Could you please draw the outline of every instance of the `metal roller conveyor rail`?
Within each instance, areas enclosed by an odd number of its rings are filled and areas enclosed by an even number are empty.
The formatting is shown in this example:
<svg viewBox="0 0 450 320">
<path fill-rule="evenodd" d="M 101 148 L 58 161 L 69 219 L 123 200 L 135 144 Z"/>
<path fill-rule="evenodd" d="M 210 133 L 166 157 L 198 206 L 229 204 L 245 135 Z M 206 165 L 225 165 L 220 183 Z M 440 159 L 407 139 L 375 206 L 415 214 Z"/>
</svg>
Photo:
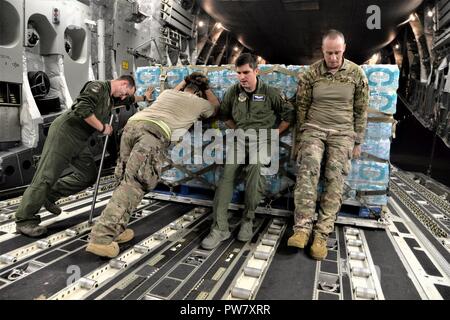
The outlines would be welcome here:
<svg viewBox="0 0 450 320">
<path fill-rule="evenodd" d="M 107 263 L 91 272 L 71 285 L 59 291 L 50 298 L 51 300 L 74 299 L 82 299 L 86 296 L 92 293 L 92 290 L 97 288 L 116 276 L 126 268 L 133 265 L 138 260 L 143 259 L 151 252 L 169 238 L 173 236 L 181 230 L 186 228 L 198 220 L 205 216 L 207 211 L 200 208 L 195 208 L 173 222 L 158 231 L 157 236 L 151 235 Z M 179 228 L 174 228 L 174 226 L 179 226 Z"/>
</svg>

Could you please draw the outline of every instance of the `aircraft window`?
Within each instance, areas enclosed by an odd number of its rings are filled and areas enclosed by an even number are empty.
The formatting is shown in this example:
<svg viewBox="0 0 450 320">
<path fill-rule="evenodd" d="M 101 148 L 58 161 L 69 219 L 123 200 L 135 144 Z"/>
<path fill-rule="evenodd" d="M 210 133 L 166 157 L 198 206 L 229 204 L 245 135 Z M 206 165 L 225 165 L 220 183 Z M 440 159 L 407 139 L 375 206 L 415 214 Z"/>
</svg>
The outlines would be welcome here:
<svg viewBox="0 0 450 320">
<path fill-rule="evenodd" d="M 20 18 L 16 9 L 9 3 L 3 0 L 0 0 L 0 46 L 9 46 L 13 45 L 19 41 L 20 22 Z"/>
</svg>

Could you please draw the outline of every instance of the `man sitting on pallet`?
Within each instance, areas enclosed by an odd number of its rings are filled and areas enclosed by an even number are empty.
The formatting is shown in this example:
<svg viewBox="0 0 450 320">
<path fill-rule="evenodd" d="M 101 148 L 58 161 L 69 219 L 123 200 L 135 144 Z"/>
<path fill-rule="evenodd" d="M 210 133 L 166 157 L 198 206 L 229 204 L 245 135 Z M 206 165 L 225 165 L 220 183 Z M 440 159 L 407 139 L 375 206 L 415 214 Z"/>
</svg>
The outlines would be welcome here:
<svg viewBox="0 0 450 320">
<path fill-rule="evenodd" d="M 209 88 L 207 78 L 199 72 L 194 72 L 173 89 L 165 90 L 161 94 L 151 106 L 133 115 L 128 121 L 124 129 L 120 147 L 120 155 L 115 172 L 116 176 L 120 183 L 113 193 L 112 197 L 91 231 L 89 243 L 85 250 L 99 256 L 116 257 L 120 252 L 118 244 L 133 240 L 134 234 L 133 229 L 126 229 L 131 214 L 141 201 L 144 195 L 155 188 L 160 178 L 162 165 L 164 161 L 164 151 L 170 144 L 172 132 L 177 129 L 189 129 L 196 120 L 201 117 L 206 118 L 213 116 L 216 112 L 219 105 L 218 99 Z M 148 91 L 146 95 L 149 100 L 152 92 Z M 206 99 L 201 98 L 202 94 Z"/>
</svg>

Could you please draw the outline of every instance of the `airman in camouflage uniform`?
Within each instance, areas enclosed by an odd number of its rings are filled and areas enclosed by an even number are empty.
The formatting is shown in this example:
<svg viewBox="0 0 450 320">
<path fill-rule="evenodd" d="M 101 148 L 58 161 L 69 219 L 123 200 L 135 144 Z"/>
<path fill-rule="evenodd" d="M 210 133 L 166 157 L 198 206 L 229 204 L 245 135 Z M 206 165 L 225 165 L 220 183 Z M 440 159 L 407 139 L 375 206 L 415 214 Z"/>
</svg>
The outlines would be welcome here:
<svg viewBox="0 0 450 320">
<path fill-rule="evenodd" d="M 41 219 L 37 214 L 43 204 L 49 212 L 60 215 L 61 209 L 54 203 L 60 198 L 74 194 L 90 186 L 95 181 L 96 167 L 93 156 L 87 145 L 88 138 L 96 131 L 109 135 L 112 133 L 112 128 L 109 124 L 105 124 L 114 105 L 130 104 L 143 99 L 140 97 L 134 97 L 135 85 L 134 79 L 130 76 L 121 76 L 120 78 L 110 81 L 91 81 L 86 83 L 70 109 L 55 119 L 51 124 L 37 168 L 30 186 L 25 191 L 15 217 L 17 231 L 28 236 L 37 237 L 44 235 L 47 231 L 45 227 L 39 225 Z M 73 174 L 60 178 L 63 171 L 69 166 L 73 169 Z"/>
<path fill-rule="evenodd" d="M 288 239 L 288 245 L 300 248 L 304 248 L 308 242 L 311 232 L 314 231 L 314 240 L 311 250 L 312 257 L 318 260 L 324 259 L 327 254 L 326 241 L 329 235 L 333 230 L 336 217 L 342 203 L 342 195 L 344 179 L 348 173 L 352 156 L 356 158 L 361 154 L 360 145 L 363 141 L 367 118 L 368 98 L 368 82 L 362 69 L 357 65 L 342 57 L 345 50 L 345 41 L 343 36 L 339 31 L 332 30 L 323 37 L 323 47 L 324 59 L 312 64 L 308 70 L 301 75 L 299 82 L 297 96 L 297 129 L 299 133 L 297 162 L 298 168 L 297 181 L 294 194 L 295 207 L 294 218 L 294 235 Z M 319 209 L 318 220 L 314 226 L 313 222 L 316 206 L 318 184 L 321 172 L 321 164 L 324 157 L 324 189 L 321 196 Z"/>
<path fill-rule="evenodd" d="M 91 231 L 89 244 L 85 250 L 99 256 L 116 257 L 119 253 L 118 243 L 124 243 L 134 238 L 134 230 L 126 228 L 132 212 L 138 205 L 145 194 L 155 188 L 161 175 L 161 168 L 165 158 L 164 153 L 170 143 L 170 139 L 173 132 L 178 129 L 187 130 L 200 117 L 207 118 L 215 114 L 219 102 L 208 86 L 208 79 L 203 75 L 196 72 L 189 76 L 174 89 L 166 90 L 162 92 L 152 106 L 137 113 L 128 120 L 121 139 L 120 154 L 115 172 L 116 177 L 120 183 L 113 193 L 112 197 Z M 145 92 L 149 99 L 152 92 Z M 206 99 L 199 97 L 204 95 Z"/>
</svg>

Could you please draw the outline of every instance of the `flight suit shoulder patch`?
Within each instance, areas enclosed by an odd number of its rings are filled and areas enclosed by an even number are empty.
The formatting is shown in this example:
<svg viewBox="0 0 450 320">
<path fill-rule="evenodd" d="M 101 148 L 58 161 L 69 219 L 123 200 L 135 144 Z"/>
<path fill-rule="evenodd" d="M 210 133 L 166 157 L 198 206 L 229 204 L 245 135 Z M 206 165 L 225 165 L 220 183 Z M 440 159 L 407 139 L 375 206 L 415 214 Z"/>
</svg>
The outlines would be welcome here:
<svg viewBox="0 0 450 320">
<path fill-rule="evenodd" d="M 247 95 L 245 93 L 241 92 L 242 93 L 239 93 L 238 97 L 238 101 L 241 102 L 245 102 L 247 99 Z"/>
<path fill-rule="evenodd" d="M 94 83 L 90 85 L 90 91 L 95 92 L 93 93 L 98 93 L 101 89 L 101 84 L 97 83 Z"/>
</svg>

